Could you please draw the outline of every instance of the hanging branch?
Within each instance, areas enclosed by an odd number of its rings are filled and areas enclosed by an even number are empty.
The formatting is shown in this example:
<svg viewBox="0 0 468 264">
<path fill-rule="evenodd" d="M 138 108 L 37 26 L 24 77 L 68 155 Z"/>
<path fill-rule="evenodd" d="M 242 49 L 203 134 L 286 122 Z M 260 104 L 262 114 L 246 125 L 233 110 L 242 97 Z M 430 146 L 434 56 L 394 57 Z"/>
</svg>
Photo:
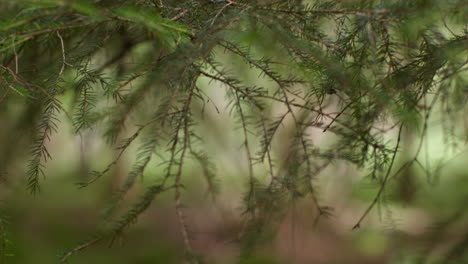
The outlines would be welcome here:
<svg viewBox="0 0 468 264">
<path fill-rule="evenodd" d="M 371 203 L 353 227 L 353 230 L 356 229 L 360 228 L 362 222 L 367 216 L 373 208 L 379 201 L 385 189 L 387 183 L 389 179 L 390 174 L 392 170 L 395 159 L 400 146 L 401 137 L 403 128 L 402 124 L 399 129 L 397 141 L 396 145 L 394 149 L 391 161 L 384 178 L 380 185 L 380 187 L 375 197 Z"/>
<path fill-rule="evenodd" d="M 46 163 L 53 157 L 50 143 L 62 120 L 71 121 L 72 133 L 79 136 L 87 129 L 103 133 L 102 139 L 113 145 L 126 128 L 132 133 L 117 146 L 116 156 L 94 171 L 89 179 L 78 186 L 85 187 L 107 175 L 136 143 L 134 165 L 113 194 L 103 218 L 109 222 L 122 209 L 111 229 L 94 236 L 61 256 L 62 263 L 79 252 L 108 239 L 111 244 L 148 209 L 159 194 L 174 190 L 174 205 L 187 262 L 201 263 L 203 259 L 194 252 L 195 245 L 184 210 L 184 183 L 190 182 L 189 177 L 202 176 L 208 187 L 207 192 L 214 201 L 219 191 L 215 170 L 219 159 L 211 153 L 202 126 L 218 125 L 218 121 L 202 122 L 207 116 L 205 110 L 223 114 L 223 104 L 217 90 L 205 89 L 205 80 L 224 87 L 231 116 L 219 118 L 237 125 L 244 155 L 237 167 L 246 167 L 248 180 L 244 197 L 245 225 L 235 237 L 241 239 L 240 257 L 254 255 L 267 231 L 274 231 L 291 207 L 295 210 L 299 199 L 310 198 L 316 224 L 320 216 L 331 215 L 332 207 L 322 206 L 321 173 L 332 166 L 352 165 L 378 183 L 375 195 L 352 228 L 359 229 L 375 207 L 384 202 L 384 195 L 394 179 L 417 164 L 430 179 L 434 174 L 430 162 L 428 136 L 436 108 L 447 136 L 455 142 L 460 136 L 459 124 L 466 104 L 466 76 L 468 61 L 465 57 L 468 37 L 463 28 L 462 0 L 445 3 L 426 2 L 422 5 L 403 1 L 365 2 L 316 1 L 308 5 L 300 1 L 249 1 L 221 0 L 179 1 L 72 1 L 50 0 L 46 1 L 19 1 L 0 7 L 4 16 L 0 28 L 0 106 L 5 123 L 5 135 L 15 135 L 15 141 L 4 146 L 0 154 L 2 166 L 16 168 L 15 159 L 22 161 L 20 149 L 27 143 L 30 154 L 26 170 L 26 185 L 30 192 L 37 193 L 46 174 Z M 404 141 L 402 133 L 418 127 L 416 153 L 398 162 Z M 466 244 L 464 240 L 447 250 L 447 257 L 457 261 Z M 120 208 L 132 189 L 139 195 L 129 209 Z M 156 179 L 147 187 L 138 188 L 138 178 L 148 185 L 147 173 Z M 163 173 L 149 170 L 156 160 Z M 187 173 L 194 160 L 199 169 Z M 421 13 L 429 18 L 420 21 Z M 257 80 L 250 73 L 259 73 Z M 249 135 L 254 128 L 257 136 Z M 398 136 L 393 133 L 398 126 Z M 396 139 L 396 146 L 389 143 Z"/>
</svg>

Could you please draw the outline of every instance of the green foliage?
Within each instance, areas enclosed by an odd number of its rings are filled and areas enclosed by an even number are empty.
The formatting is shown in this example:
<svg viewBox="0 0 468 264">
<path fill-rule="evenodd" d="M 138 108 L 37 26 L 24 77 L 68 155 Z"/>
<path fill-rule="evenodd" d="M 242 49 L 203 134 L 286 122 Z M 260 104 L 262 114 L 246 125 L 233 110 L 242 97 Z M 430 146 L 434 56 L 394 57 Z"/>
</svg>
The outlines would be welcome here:
<svg viewBox="0 0 468 264">
<path fill-rule="evenodd" d="M 183 195 L 188 165 L 192 161 L 202 169 L 200 175 L 214 201 L 219 191 L 219 169 L 212 159 L 215 154 L 206 149 L 202 126 L 215 126 L 206 116 L 213 114 L 212 100 L 200 83 L 207 80 L 225 91 L 227 106 L 242 141 L 242 154 L 245 178 L 238 180 L 246 183 L 244 201 L 245 228 L 239 236 L 244 264 L 262 262 L 248 259 L 257 247 L 274 236 L 275 227 L 291 204 L 304 199 L 312 199 L 317 217 L 331 216 L 331 208 L 323 205 L 316 181 L 322 171 L 340 162 L 352 164 L 365 172 L 376 186 L 375 198 L 354 226 L 359 228 L 371 210 L 383 200 L 388 182 L 402 174 L 413 165 L 422 165 L 418 158 L 432 112 L 441 105 L 442 118 L 453 121 L 447 132 L 456 135 L 454 122 L 465 109 L 467 90 L 467 8 L 462 8 L 464 1 L 400 1 L 396 0 L 342 1 L 211 1 L 207 0 L 165 1 L 1 0 L 0 5 L 0 108 L 3 115 L 20 120 L 16 128 L 23 127 L 17 141 L 31 151 L 26 171 L 27 189 L 37 194 L 45 177 L 46 162 L 52 158 L 48 145 L 59 130 L 59 115 L 72 124 L 74 133 L 80 135 L 89 130 L 97 130 L 108 143 L 116 149 L 117 155 L 105 168 L 96 170 L 78 186 L 86 187 L 106 176 L 129 147 L 137 146 L 133 167 L 112 197 L 106 215 L 107 221 L 117 218 L 112 228 L 63 255 L 62 260 L 100 241 L 118 237 L 147 209 L 160 194 L 170 190 L 175 192 L 175 204 L 188 263 L 200 263 L 204 260 L 192 249 L 190 232 L 184 217 Z M 164 170 L 127 212 L 121 212 L 120 204 L 155 159 Z M 395 161 L 401 152 L 401 138 L 404 133 L 417 133 L 421 139 L 415 155 L 398 168 Z M 14 164 L 22 154 L 15 151 L 18 146 L 8 145 L 2 148 L 2 169 Z M 467 248 L 466 240 L 454 246 L 453 260 Z M 258 74 L 253 82 L 246 72 L 248 67 Z M 72 104 L 61 102 L 64 96 L 72 97 Z M 324 144 L 324 135 L 332 139 Z M 240 61 L 238 67 L 230 61 Z"/>
</svg>

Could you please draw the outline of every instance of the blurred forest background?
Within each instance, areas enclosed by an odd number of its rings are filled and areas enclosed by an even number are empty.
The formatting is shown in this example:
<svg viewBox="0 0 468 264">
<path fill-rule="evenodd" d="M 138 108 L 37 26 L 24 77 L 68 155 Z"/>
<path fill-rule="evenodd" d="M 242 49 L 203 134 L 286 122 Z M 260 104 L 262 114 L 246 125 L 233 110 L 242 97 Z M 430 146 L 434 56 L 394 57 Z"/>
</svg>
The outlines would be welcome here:
<svg viewBox="0 0 468 264">
<path fill-rule="evenodd" d="M 391 264 L 468 263 L 468 177 L 466 143 L 468 136 L 467 98 L 468 92 L 468 6 L 465 0 L 426 0 L 304 1 L 116 0 L 0 0 L 0 263 L 241 263 L 245 264 L 320 263 L 387 263 Z"/>
</svg>

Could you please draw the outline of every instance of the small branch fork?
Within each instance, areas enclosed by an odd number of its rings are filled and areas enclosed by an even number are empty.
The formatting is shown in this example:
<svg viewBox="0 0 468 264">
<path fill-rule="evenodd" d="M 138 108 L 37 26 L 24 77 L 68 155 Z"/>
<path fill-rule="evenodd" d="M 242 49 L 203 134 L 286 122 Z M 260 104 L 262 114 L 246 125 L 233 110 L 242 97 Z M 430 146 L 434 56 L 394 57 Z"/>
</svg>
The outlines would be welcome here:
<svg viewBox="0 0 468 264">
<path fill-rule="evenodd" d="M 420 140 L 414 157 L 406 162 L 390 177 L 390 173 L 392 169 L 394 162 L 400 143 L 402 131 L 404 124 L 401 124 L 398 134 L 397 144 L 395 148 L 389 168 L 381 184 L 378 192 L 374 199 L 355 225 L 354 225 L 352 229 L 356 229 L 360 228 L 361 224 L 373 208 L 377 203 L 382 195 L 388 181 L 389 180 L 395 177 L 405 170 L 409 168 L 415 163 L 421 166 L 422 169 L 429 175 L 430 172 L 424 167 L 418 159 L 419 153 L 421 152 L 424 140 L 427 136 L 428 123 L 430 115 L 435 105 L 439 98 L 442 89 L 438 89 L 429 105 L 428 104 L 427 109 L 424 115 L 424 122 Z"/>
<path fill-rule="evenodd" d="M 212 20 L 211 25 L 214 25 L 215 22 L 218 17 L 223 11 L 223 10 L 227 8 L 228 6 L 236 4 L 235 3 L 235 2 L 231 0 L 228 0 L 226 4 L 218 11 L 213 19 L 213 22 Z"/>
<path fill-rule="evenodd" d="M 168 190 L 174 188 L 176 194 L 175 198 L 177 215 L 181 226 L 183 238 L 187 253 L 191 254 L 193 251 L 190 241 L 189 234 L 182 211 L 181 192 L 181 182 L 183 163 L 186 151 L 189 145 L 189 117 L 190 107 L 193 95 L 193 88 L 191 89 L 190 91 L 183 110 L 184 114 L 178 123 L 177 129 L 171 149 L 172 156 L 170 160 L 168 169 L 163 181 L 160 185 L 156 186 L 157 188 L 153 190 L 150 188 L 147 193 L 151 194 L 153 196 Z M 66 261 L 70 256 L 91 246 L 104 239 L 106 235 L 99 237 L 82 244 L 67 252 L 61 259 L 62 263 Z M 176 146 L 180 143 L 178 139 L 180 130 L 184 130 L 184 138 L 182 150 L 178 161 L 176 163 L 174 155 L 178 152 Z M 178 164 L 178 169 L 176 175 L 174 184 L 168 187 L 164 187 L 171 174 L 171 169 L 174 164 Z M 112 243 L 117 235 L 119 235 L 134 219 L 130 219 L 117 227 L 112 233 Z M 149 206 L 152 200 L 148 200 L 142 207 L 138 208 L 133 217 L 135 218 Z M 137 137 L 139 133 L 147 124 L 145 124 L 130 138 L 130 142 Z M 113 161 L 103 172 L 110 168 L 116 161 Z M 195 86 L 193 82 L 193 87 Z"/>
</svg>

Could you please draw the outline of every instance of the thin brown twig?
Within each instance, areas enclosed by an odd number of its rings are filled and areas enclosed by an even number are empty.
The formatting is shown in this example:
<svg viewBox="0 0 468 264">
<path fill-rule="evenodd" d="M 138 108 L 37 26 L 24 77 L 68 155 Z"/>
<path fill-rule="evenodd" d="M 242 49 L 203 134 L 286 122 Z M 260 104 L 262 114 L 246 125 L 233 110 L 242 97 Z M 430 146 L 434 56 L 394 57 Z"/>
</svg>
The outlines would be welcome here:
<svg viewBox="0 0 468 264">
<path fill-rule="evenodd" d="M 56 33 L 59 39 L 60 39 L 62 55 L 62 65 L 58 75 L 57 80 L 58 81 L 63 73 L 64 69 L 65 69 L 66 65 L 71 66 L 71 65 L 66 62 L 66 58 L 65 51 L 64 41 L 59 31 L 56 31 Z"/>
<path fill-rule="evenodd" d="M 182 17 L 189 11 L 188 9 L 184 9 L 184 10 L 180 12 L 180 13 L 175 16 L 169 19 L 172 21 L 176 21 L 180 19 Z"/>
<path fill-rule="evenodd" d="M 323 130 L 322 132 L 326 132 L 337 119 L 354 103 L 354 101 L 352 101 L 346 105 L 332 120 Z"/>
<path fill-rule="evenodd" d="M 99 238 L 95 238 L 84 243 L 79 245 L 66 253 L 60 260 L 61 263 L 65 262 L 68 258 L 77 253 L 97 243 L 103 239 L 103 237 L 97 237 Z"/>
<path fill-rule="evenodd" d="M 214 24 L 217 18 L 222 12 L 225 9 L 229 6 L 234 4 L 235 3 L 231 0 L 228 0 L 226 4 L 218 11 L 213 19 L 213 22 L 212 20 L 211 25 L 215 25 Z"/>
</svg>

